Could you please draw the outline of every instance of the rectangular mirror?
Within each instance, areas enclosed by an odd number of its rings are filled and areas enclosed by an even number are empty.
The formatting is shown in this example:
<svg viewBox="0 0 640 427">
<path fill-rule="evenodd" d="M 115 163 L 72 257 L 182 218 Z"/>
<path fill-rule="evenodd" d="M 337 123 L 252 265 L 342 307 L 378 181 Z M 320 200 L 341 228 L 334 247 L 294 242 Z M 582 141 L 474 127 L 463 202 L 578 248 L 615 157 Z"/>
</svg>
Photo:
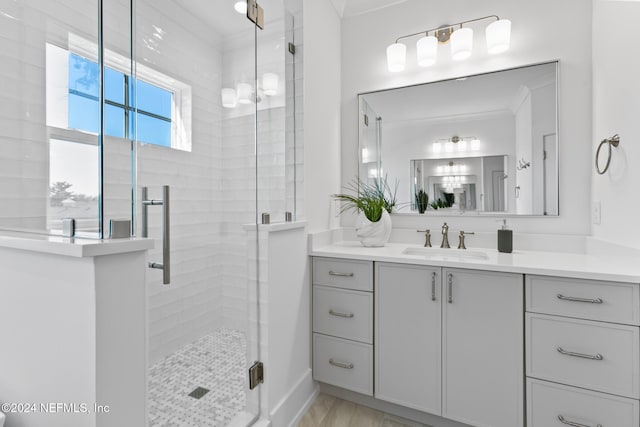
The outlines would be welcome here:
<svg viewBox="0 0 640 427">
<path fill-rule="evenodd" d="M 359 95 L 359 179 L 369 183 L 386 177 L 392 189 L 397 181 L 397 213 L 447 214 L 558 215 L 557 61 L 417 85 L 367 93 Z"/>
</svg>

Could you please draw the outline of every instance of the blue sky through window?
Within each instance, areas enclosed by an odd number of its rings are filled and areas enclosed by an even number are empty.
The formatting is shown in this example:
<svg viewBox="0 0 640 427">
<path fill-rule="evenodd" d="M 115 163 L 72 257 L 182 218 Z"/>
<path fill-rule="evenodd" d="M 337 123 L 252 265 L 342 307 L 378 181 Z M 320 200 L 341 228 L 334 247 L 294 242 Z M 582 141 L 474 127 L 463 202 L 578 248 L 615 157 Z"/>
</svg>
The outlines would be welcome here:
<svg viewBox="0 0 640 427">
<path fill-rule="evenodd" d="M 173 93 L 143 81 L 135 79 L 105 66 L 105 134 L 116 137 L 135 139 L 142 142 L 171 147 L 171 128 Z M 74 54 L 69 53 L 69 100 L 68 123 L 69 128 L 98 133 L 99 129 L 99 68 L 96 63 Z M 127 85 L 129 89 L 128 97 L 126 93 Z M 129 123 L 127 130 L 127 118 Z"/>
</svg>

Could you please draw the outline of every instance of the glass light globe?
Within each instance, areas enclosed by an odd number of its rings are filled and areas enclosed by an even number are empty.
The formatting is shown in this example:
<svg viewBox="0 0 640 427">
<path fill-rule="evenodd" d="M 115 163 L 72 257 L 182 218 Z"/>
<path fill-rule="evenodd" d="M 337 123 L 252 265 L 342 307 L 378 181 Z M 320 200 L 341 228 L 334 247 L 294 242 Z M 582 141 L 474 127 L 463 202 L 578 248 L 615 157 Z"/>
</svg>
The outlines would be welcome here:
<svg viewBox="0 0 640 427">
<path fill-rule="evenodd" d="M 251 93 L 252 89 L 250 84 L 244 83 L 238 83 L 237 86 L 237 102 L 241 104 L 250 104 L 251 102 Z"/>
<path fill-rule="evenodd" d="M 427 67 L 431 66 L 435 64 L 437 60 L 437 54 L 438 42 L 435 36 L 427 36 L 419 39 L 416 45 L 417 51 L 417 62 L 419 66 L 423 67 Z"/>
<path fill-rule="evenodd" d="M 222 102 L 222 106 L 226 108 L 234 108 L 236 105 L 236 91 L 232 88 L 223 88 L 221 92 Z"/>
<path fill-rule="evenodd" d="M 265 95 L 269 96 L 273 96 L 277 94 L 279 79 L 278 75 L 274 73 L 265 73 L 262 77 L 262 88 Z"/>
<path fill-rule="evenodd" d="M 512 21 L 504 19 L 496 21 L 487 26 L 485 31 L 486 35 L 487 49 L 489 54 L 499 54 L 509 49 L 510 44 L 511 22 Z"/>
<path fill-rule="evenodd" d="M 406 45 L 399 43 L 395 43 L 388 46 L 386 51 L 387 55 L 387 60 L 388 68 L 390 72 L 400 72 L 405 69 L 406 57 Z"/>
<path fill-rule="evenodd" d="M 247 5 L 246 0 L 244 1 L 238 1 L 234 4 L 234 8 L 238 13 L 242 14 L 246 14 L 247 12 Z"/>
<path fill-rule="evenodd" d="M 473 45 L 473 30 L 470 28 L 464 27 L 466 28 L 461 28 L 454 31 L 450 38 L 452 59 L 458 61 L 466 59 L 471 56 Z"/>
</svg>

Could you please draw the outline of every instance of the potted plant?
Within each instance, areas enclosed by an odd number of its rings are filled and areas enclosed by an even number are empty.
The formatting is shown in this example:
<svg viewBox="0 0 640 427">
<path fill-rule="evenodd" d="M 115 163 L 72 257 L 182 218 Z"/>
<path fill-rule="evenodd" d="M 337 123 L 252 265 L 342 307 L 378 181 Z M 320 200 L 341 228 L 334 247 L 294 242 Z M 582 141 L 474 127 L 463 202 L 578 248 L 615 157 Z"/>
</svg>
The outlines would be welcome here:
<svg viewBox="0 0 640 427">
<path fill-rule="evenodd" d="M 428 194 L 422 189 L 420 189 L 417 194 L 416 197 L 416 203 L 419 213 L 422 214 L 427 210 L 428 204 Z"/>
<path fill-rule="evenodd" d="M 390 214 L 396 203 L 397 182 L 394 190 L 392 193 L 385 176 L 385 180 L 375 180 L 373 184 L 369 184 L 356 179 L 346 187 L 349 193 L 334 194 L 333 198 L 342 202 L 340 212 L 351 211 L 358 211 L 355 227 L 357 236 L 364 247 L 377 247 L 384 246 L 390 237 L 392 227 Z"/>
</svg>

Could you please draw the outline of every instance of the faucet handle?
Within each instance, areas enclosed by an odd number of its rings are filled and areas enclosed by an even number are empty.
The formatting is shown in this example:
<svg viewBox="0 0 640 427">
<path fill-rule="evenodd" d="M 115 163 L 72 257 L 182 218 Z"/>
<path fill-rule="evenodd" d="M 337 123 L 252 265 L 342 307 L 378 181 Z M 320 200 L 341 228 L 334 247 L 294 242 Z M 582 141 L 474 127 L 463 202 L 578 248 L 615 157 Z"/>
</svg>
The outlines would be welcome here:
<svg viewBox="0 0 640 427">
<path fill-rule="evenodd" d="M 459 238 L 459 242 L 458 249 L 467 249 L 465 245 L 465 236 L 468 235 L 473 235 L 476 233 L 472 232 L 466 232 L 462 230 L 460 230 Z"/>
<path fill-rule="evenodd" d="M 425 234 L 425 241 L 424 246 L 427 247 L 431 247 L 431 240 L 430 242 L 431 237 L 430 233 L 430 229 L 425 229 L 427 230 L 417 230 L 417 232 L 424 232 Z"/>
</svg>

